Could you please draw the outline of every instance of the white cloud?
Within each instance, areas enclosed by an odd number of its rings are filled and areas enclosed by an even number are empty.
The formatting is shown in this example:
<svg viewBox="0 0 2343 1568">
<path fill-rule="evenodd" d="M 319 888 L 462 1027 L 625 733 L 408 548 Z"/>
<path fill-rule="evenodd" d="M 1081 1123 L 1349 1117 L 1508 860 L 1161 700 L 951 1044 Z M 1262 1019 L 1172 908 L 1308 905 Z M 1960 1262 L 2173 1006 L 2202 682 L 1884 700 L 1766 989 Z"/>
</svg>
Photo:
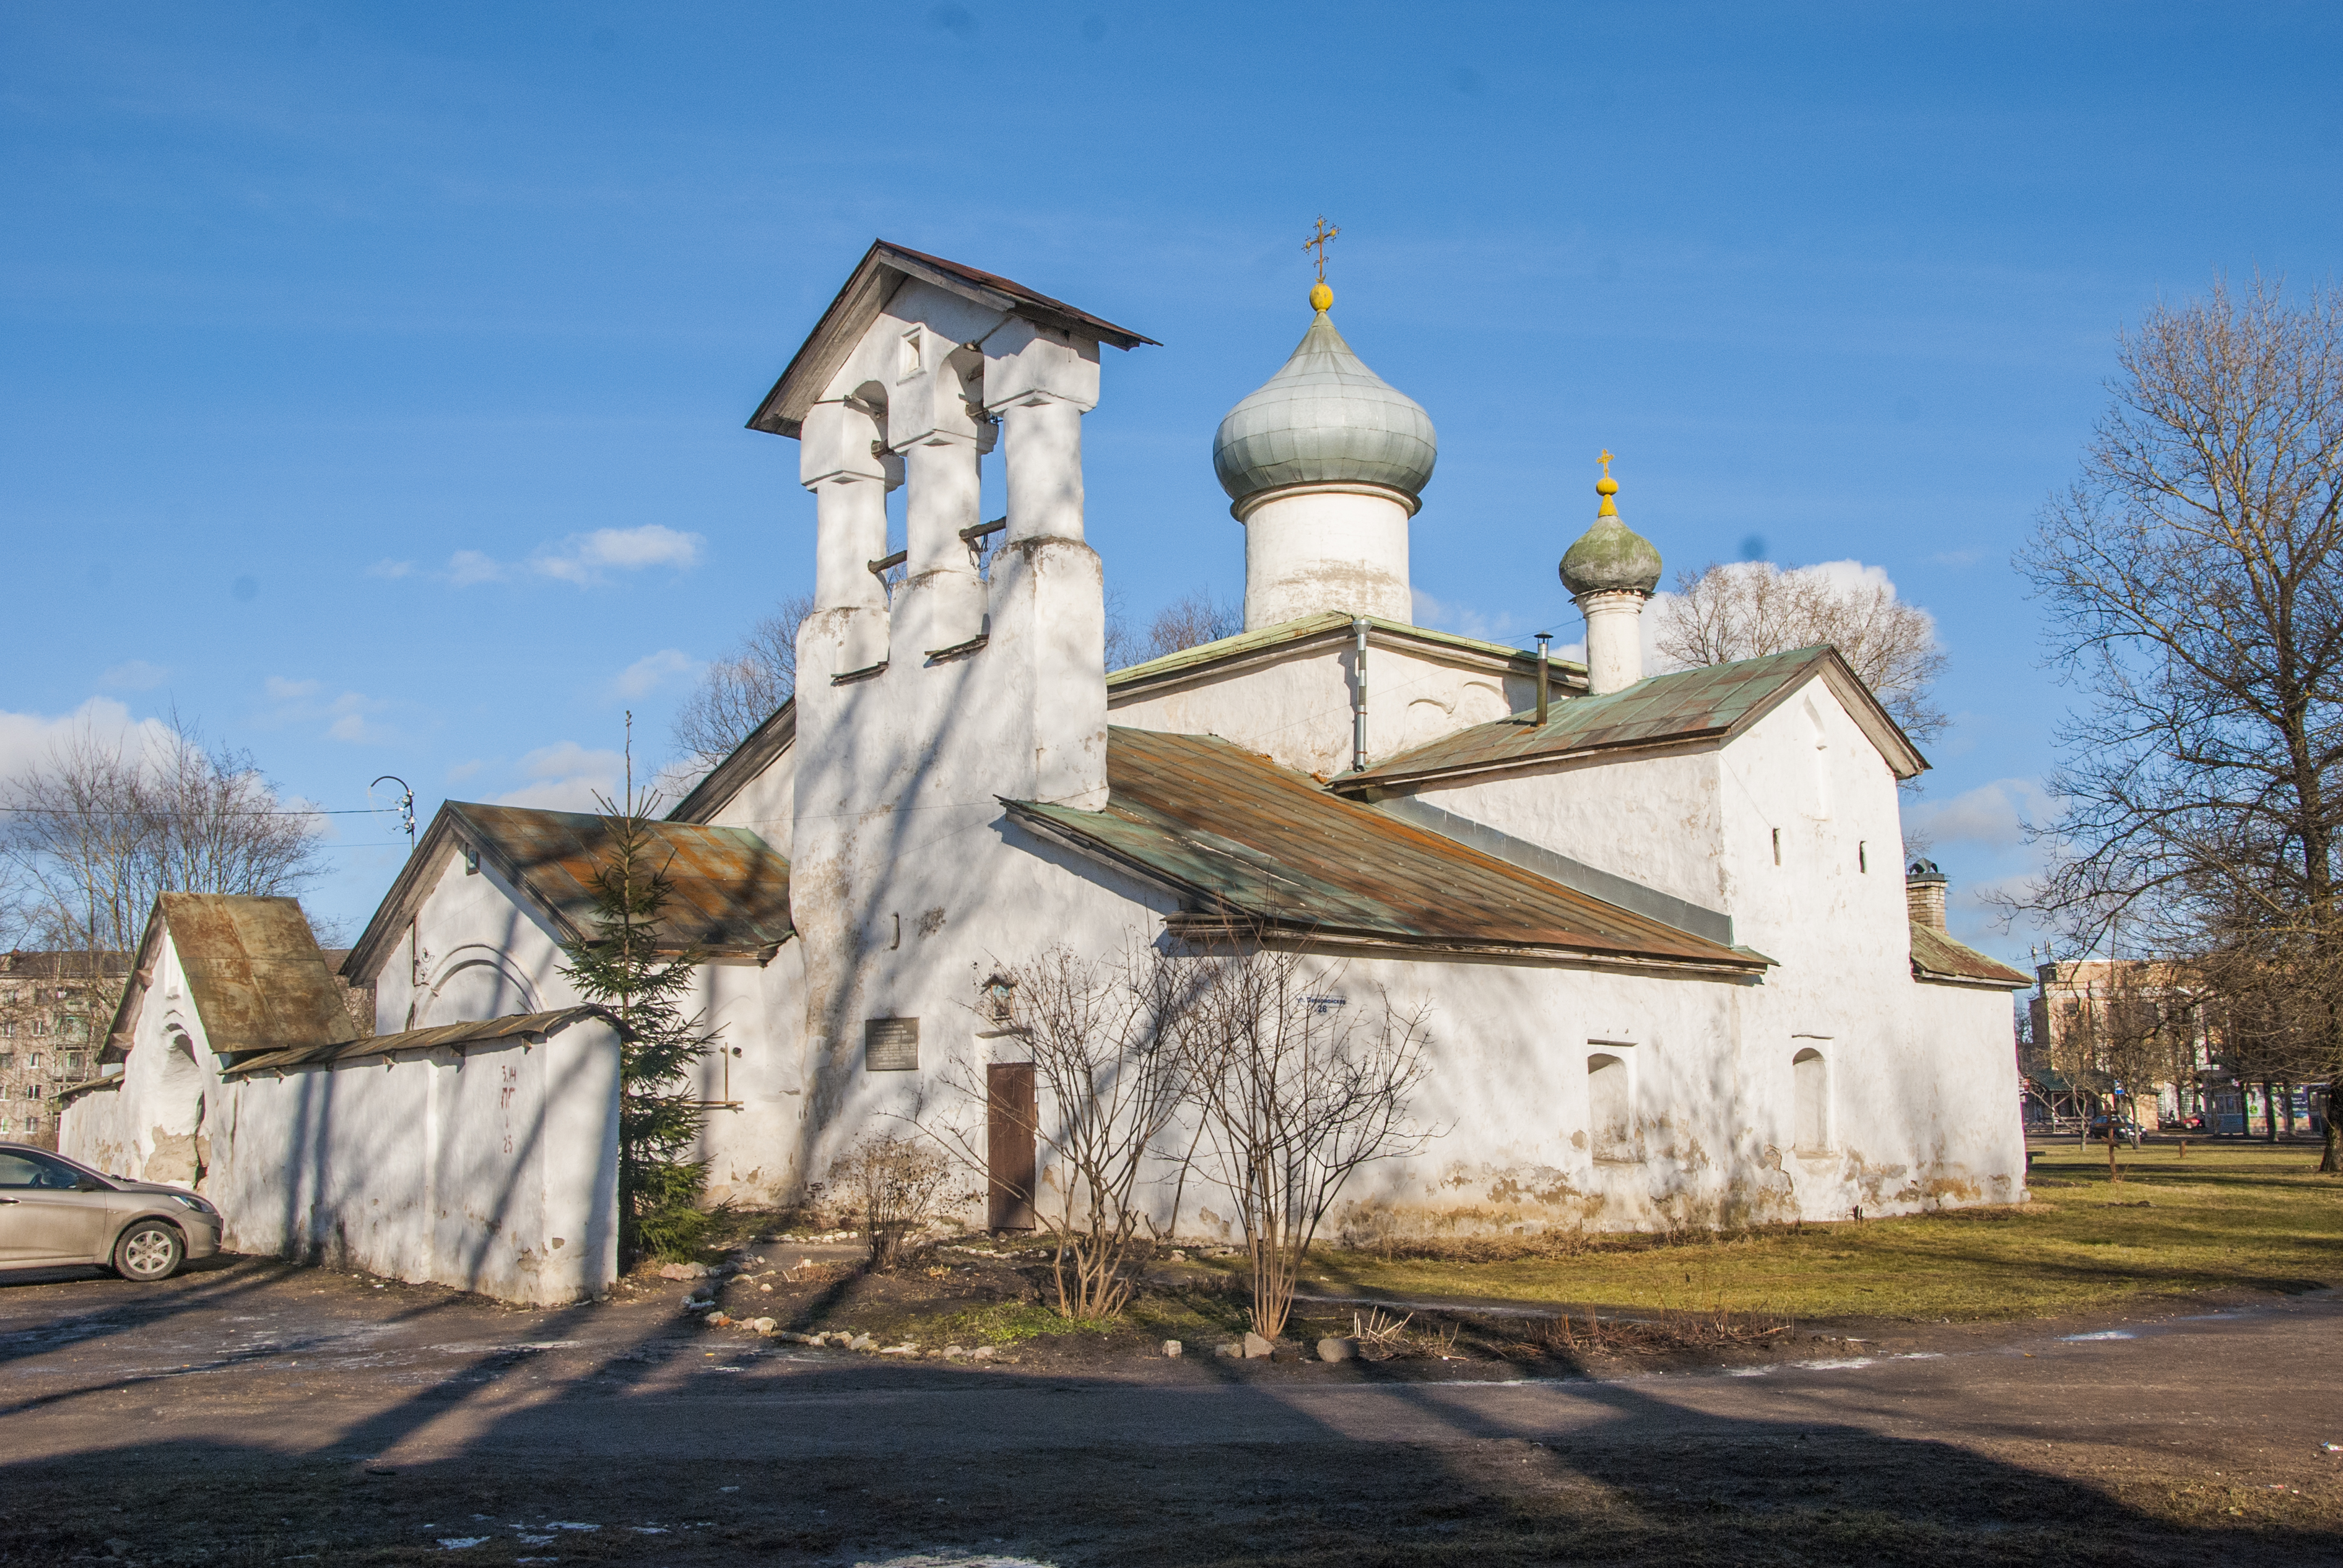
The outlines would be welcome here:
<svg viewBox="0 0 2343 1568">
<path fill-rule="evenodd" d="M 322 688 L 322 682 L 316 679 L 294 679 L 270 675 L 264 682 L 265 692 L 270 700 L 280 703 L 293 702 L 316 695 Z"/>
<path fill-rule="evenodd" d="M 1991 781 L 1943 801 L 1916 801 L 1906 807 L 1906 818 L 1935 844 L 1972 844 L 1993 849 L 2015 849 L 2024 842 L 2024 820 L 2046 819 L 2055 809 L 2055 799 L 2035 780 L 2013 778 Z"/>
<path fill-rule="evenodd" d="M 327 701 L 318 699 L 326 688 L 322 680 L 269 676 L 264 680 L 264 692 L 270 707 L 256 717 L 257 723 L 272 726 L 305 725 L 324 719 L 324 736 L 350 744 L 384 744 L 397 738 L 394 730 L 373 721 L 373 717 L 391 708 L 389 700 L 347 690 Z"/>
<path fill-rule="evenodd" d="M 698 565 L 705 540 L 701 536 L 653 524 L 628 529 L 598 529 L 586 535 L 570 537 L 557 552 L 540 552 L 537 568 L 555 576 L 568 576 L 567 564 L 573 562 L 588 569 L 599 567 L 632 569 L 666 565 L 681 570 Z"/>
<path fill-rule="evenodd" d="M 625 759 L 619 751 L 587 749 L 571 740 L 529 752 L 522 759 L 521 771 L 532 781 L 498 798 L 498 804 L 588 812 L 598 809 L 595 796 L 615 797 L 620 789 Z"/>
<path fill-rule="evenodd" d="M 1419 588 L 1412 592 L 1412 617 L 1416 625 L 1488 641 L 1509 645 L 1524 645 L 1530 640 L 1518 630 L 1519 622 L 1508 612 L 1489 616 L 1469 607 L 1442 599 Z"/>
<path fill-rule="evenodd" d="M 403 578 L 411 575 L 414 570 L 413 562 L 384 558 L 367 568 L 367 576 L 388 579 Z"/>
<path fill-rule="evenodd" d="M 142 659 L 134 658 L 107 669 L 100 678 L 101 684 L 114 689 L 138 690 L 150 689 L 163 683 L 168 673 L 166 668 Z"/>
<path fill-rule="evenodd" d="M 46 761 L 58 743 L 85 735 L 106 745 L 122 741 L 156 754 L 168 743 L 169 729 L 159 719 L 134 719 L 126 705 L 111 698 L 91 698 L 71 714 L 57 717 L 0 711 L 0 779 L 18 778 L 32 766 Z"/>
<path fill-rule="evenodd" d="M 482 769 L 484 764 L 481 759 L 474 759 L 453 765 L 447 769 L 445 777 L 449 783 L 459 782 L 473 777 Z"/>
<path fill-rule="evenodd" d="M 459 588 L 504 579 L 508 568 L 478 550 L 458 550 L 450 558 L 445 573 L 450 584 Z"/>
<path fill-rule="evenodd" d="M 675 648 L 667 648 L 638 659 L 617 676 L 610 684 L 610 694 L 618 699 L 639 699 L 649 694 L 672 678 L 691 674 L 701 667 L 688 656 Z"/>
<path fill-rule="evenodd" d="M 556 544 L 541 547 L 526 562 L 509 565 L 475 549 L 458 550 L 450 558 L 443 574 L 449 584 L 459 588 L 510 579 L 526 572 L 584 587 L 599 583 L 606 570 L 629 571 L 665 566 L 680 571 L 699 564 L 706 541 L 702 536 L 653 524 L 625 529 L 604 528 L 570 536 Z"/>
</svg>

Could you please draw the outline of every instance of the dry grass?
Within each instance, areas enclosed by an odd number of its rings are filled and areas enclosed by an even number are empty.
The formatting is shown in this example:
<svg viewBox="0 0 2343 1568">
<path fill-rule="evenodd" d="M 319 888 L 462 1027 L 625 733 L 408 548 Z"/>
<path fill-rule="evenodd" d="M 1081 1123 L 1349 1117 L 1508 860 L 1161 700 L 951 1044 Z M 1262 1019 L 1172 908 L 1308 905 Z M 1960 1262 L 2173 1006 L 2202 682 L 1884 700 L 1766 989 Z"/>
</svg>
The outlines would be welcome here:
<svg viewBox="0 0 2343 1568">
<path fill-rule="evenodd" d="M 2039 1316 L 2089 1311 L 2140 1293 L 2178 1296 L 2224 1289 L 2299 1290 L 2343 1279 L 2343 1180 L 2315 1173 L 2315 1150 L 2197 1144 L 2183 1159 L 2168 1145 L 2126 1152 L 2126 1181 L 2110 1189 L 2103 1151 L 2045 1146 L 2034 1167 L 2036 1202 L 1901 1219 L 1799 1226 L 1683 1241 L 1507 1238 L 1314 1254 L 1303 1292 L 1374 1293 L 1394 1298 L 1545 1302 L 1649 1317 L 1672 1313 L 1774 1314 L 1797 1318 L 1879 1317 L 1956 1321 Z"/>
</svg>

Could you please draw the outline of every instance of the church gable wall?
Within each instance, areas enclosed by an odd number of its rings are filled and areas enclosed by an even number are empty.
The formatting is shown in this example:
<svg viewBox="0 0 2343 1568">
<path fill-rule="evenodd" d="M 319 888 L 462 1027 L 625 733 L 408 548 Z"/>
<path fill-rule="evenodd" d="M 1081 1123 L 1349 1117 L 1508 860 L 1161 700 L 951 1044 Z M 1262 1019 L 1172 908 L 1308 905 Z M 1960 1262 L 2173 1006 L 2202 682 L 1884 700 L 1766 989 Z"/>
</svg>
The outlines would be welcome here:
<svg viewBox="0 0 2343 1568">
<path fill-rule="evenodd" d="M 1716 751 L 1713 747 L 1624 759 L 1583 758 L 1424 785 L 1413 792 L 1423 802 L 1704 908 L 1725 910 L 1729 888 L 1719 853 L 1724 835 L 1722 781 Z"/>
<path fill-rule="evenodd" d="M 397 942 L 376 980 L 378 1030 L 387 1032 L 564 1008 L 584 1001 L 560 970 L 566 961 L 559 938 L 535 902 L 511 888 L 485 859 L 476 873 L 465 870 L 460 850 L 451 849 L 419 909 L 413 936 Z M 708 962 L 699 971 L 695 1005 L 723 1030 L 719 1050 L 699 1065 L 699 1096 L 712 1105 L 699 1156 L 709 1161 L 710 1198 L 749 1202 L 779 1202 L 802 1175 L 788 1158 L 799 1134 L 801 1021 L 800 960 L 791 941 L 765 967 L 738 962 Z"/>
<path fill-rule="evenodd" d="M 798 755 L 794 743 L 783 749 L 735 795 L 707 819 L 715 826 L 746 828 L 756 834 L 784 859 L 794 859 L 794 800 Z"/>
<path fill-rule="evenodd" d="M 1129 695 L 1110 703 L 1116 724 L 1171 733 L 1214 735 L 1269 756 L 1283 766 L 1325 777 L 1349 770 L 1352 762 L 1355 652 L 1347 643 L 1338 648 L 1304 645 L 1280 660 L 1207 674 L 1190 685 Z M 1410 648 L 1375 642 L 1368 656 L 1367 754 L 1371 762 L 1465 728 L 1503 717 L 1534 702 L 1534 682 L 1503 672 L 1433 658 Z"/>
</svg>

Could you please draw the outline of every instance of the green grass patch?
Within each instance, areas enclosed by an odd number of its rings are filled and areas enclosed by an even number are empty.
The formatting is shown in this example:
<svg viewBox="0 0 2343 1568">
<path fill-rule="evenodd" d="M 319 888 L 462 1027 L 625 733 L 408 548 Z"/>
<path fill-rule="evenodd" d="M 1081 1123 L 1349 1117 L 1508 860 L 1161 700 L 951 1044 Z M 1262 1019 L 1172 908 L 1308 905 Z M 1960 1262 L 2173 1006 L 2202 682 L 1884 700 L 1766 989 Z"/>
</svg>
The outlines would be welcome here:
<svg viewBox="0 0 2343 1568">
<path fill-rule="evenodd" d="M 2343 1179 L 2317 1174 L 2315 1149 L 2197 1145 L 2183 1158 L 2168 1144 L 2120 1152 L 2125 1180 L 2110 1186 L 2104 1150 L 2038 1145 L 2031 1204 L 1915 1217 L 1775 1229 L 1670 1244 L 1622 1241 L 1571 1255 L 1473 1261 L 1313 1251 L 1304 1291 L 1416 1298 L 1483 1298 L 1623 1310 L 1765 1312 L 1808 1319 L 1855 1316 L 1964 1321 L 2054 1315 L 2087 1311 L 2141 1294 L 2178 1296 L 2229 1288 L 2295 1291 L 2343 1281 Z"/>
</svg>

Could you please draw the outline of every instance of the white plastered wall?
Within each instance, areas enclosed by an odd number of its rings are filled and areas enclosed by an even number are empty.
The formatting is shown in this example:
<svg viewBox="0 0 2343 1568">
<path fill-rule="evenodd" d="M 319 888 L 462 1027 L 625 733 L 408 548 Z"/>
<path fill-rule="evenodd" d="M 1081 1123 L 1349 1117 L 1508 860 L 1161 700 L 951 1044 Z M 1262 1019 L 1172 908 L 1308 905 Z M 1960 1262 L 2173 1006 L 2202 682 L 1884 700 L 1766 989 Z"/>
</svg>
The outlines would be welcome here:
<svg viewBox="0 0 2343 1568">
<path fill-rule="evenodd" d="M 82 1094 L 65 1107 L 59 1141 L 65 1151 L 111 1173 L 138 1180 L 180 1181 L 172 1128 L 189 1110 L 179 1063 L 192 1060 L 199 1078 L 201 1177 L 190 1183 L 222 1211 L 226 1251 L 278 1255 L 479 1292 L 518 1303 L 569 1302 L 604 1292 L 616 1273 L 617 1035 L 603 1022 L 585 1019 L 542 1040 L 364 1058 L 273 1073 L 228 1078 L 186 999 L 177 954 L 166 933 L 117 1085 Z"/>
<path fill-rule="evenodd" d="M 1297 648 L 1283 657 L 1235 668 L 1206 671 L 1174 688 L 1157 687 L 1110 697 L 1110 719 L 1118 725 L 1172 733 L 1216 735 L 1301 771 L 1327 776 L 1350 769 L 1353 753 L 1354 652 L 1347 647 Z M 1369 650 L 1367 750 L 1371 760 L 1385 758 L 1473 725 L 1493 720 L 1534 703 L 1534 681 L 1464 658 L 1446 658 L 1413 648 L 1375 642 Z"/>
<path fill-rule="evenodd" d="M 377 1028 L 384 1032 L 566 1008 L 584 1000 L 561 971 L 567 961 L 558 936 L 533 900 L 518 893 L 484 859 L 477 871 L 467 871 L 461 853 L 451 848 L 444 856 L 411 929 L 403 934 L 375 977 Z M 787 1157 L 797 1145 L 801 1111 L 799 954 L 789 941 L 768 964 L 719 960 L 701 966 L 691 1003 L 719 1032 L 718 1050 L 699 1066 L 699 1097 L 709 1104 L 699 1157 L 708 1161 L 709 1197 L 755 1205 L 782 1202 L 803 1177 Z"/>
</svg>

